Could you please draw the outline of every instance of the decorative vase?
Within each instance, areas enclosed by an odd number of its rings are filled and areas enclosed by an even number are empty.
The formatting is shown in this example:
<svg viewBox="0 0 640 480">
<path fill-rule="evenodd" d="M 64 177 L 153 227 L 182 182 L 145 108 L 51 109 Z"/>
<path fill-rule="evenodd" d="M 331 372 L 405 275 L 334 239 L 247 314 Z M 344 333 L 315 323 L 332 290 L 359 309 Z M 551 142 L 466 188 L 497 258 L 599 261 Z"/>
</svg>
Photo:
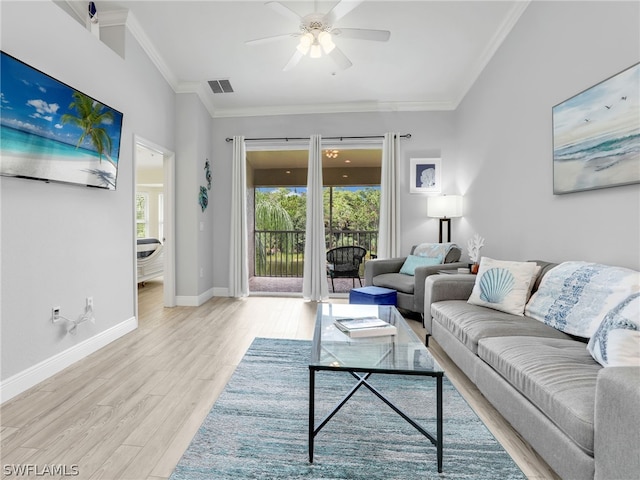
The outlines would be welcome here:
<svg viewBox="0 0 640 480">
<path fill-rule="evenodd" d="M 475 263 L 471 265 L 470 269 L 472 274 L 477 274 L 479 269 L 479 264 Z"/>
</svg>

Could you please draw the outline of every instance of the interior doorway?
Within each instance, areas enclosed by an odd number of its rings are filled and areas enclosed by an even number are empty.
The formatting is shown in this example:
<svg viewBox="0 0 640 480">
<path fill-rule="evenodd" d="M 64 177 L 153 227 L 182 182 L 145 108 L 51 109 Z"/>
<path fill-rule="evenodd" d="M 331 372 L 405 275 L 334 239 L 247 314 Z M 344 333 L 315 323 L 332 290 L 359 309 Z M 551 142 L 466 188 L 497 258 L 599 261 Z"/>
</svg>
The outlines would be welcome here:
<svg viewBox="0 0 640 480">
<path fill-rule="evenodd" d="M 134 166 L 135 164 L 134 186 L 136 263 L 134 267 L 136 282 L 136 303 L 135 310 L 138 317 L 138 290 L 144 288 L 145 282 L 162 283 L 162 304 L 166 307 L 175 307 L 175 237 L 174 233 L 175 217 L 175 168 L 173 152 L 146 140 L 136 136 L 135 142 Z"/>
</svg>

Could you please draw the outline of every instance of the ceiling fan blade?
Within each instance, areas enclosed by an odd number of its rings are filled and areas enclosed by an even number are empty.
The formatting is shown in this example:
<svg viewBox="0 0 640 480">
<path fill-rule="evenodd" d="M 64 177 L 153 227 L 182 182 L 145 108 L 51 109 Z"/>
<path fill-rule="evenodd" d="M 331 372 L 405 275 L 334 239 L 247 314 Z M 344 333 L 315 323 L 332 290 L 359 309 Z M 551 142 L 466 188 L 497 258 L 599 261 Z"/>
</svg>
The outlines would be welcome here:
<svg viewBox="0 0 640 480">
<path fill-rule="evenodd" d="M 294 53 L 288 62 L 283 68 L 283 71 L 286 71 L 290 70 L 297 65 L 304 55 L 299 51 L 296 49 Z"/>
<path fill-rule="evenodd" d="M 352 66 L 352 63 L 344 53 L 336 46 L 328 55 L 333 59 L 340 69 L 345 70 Z"/>
<path fill-rule="evenodd" d="M 345 38 L 349 38 L 366 40 L 379 41 L 388 41 L 390 37 L 390 31 L 384 30 L 363 29 L 351 28 L 340 28 L 331 30 L 331 34 Z"/>
<path fill-rule="evenodd" d="M 268 6 L 273 10 L 285 17 L 297 23 L 301 22 L 301 17 L 296 13 L 292 10 L 281 3 L 277 1 L 270 1 L 264 4 Z"/>
<path fill-rule="evenodd" d="M 342 0 L 334 6 L 331 11 L 328 12 L 325 17 L 327 23 L 331 25 L 346 15 L 358 6 L 364 0 Z"/>
<path fill-rule="evenodd" d="M 298 33 L 288 33 L 284 34 L 249 40 L 244 43 L 250 45 L 255 45 L 259 44 L 268 43 L 274 41 L 282 40 L 288 38 L 293 38 L 298 37 L 302 34 Z"/>
</svg>

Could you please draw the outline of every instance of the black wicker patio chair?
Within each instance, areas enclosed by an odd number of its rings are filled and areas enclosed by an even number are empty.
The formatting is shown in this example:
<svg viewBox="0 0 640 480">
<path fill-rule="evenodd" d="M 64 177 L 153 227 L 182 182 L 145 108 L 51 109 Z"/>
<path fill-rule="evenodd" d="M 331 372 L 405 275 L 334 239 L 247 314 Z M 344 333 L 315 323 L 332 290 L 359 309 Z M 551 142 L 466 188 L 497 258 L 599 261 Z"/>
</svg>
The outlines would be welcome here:
<svg viewBox="0 0 640 480">
<path fill-rule="evenodd" d="M 367 252 L 366 249 L 358 246 L 341 246 L 329 250 L 326 255 L 327 263 L 327 273 L 331 279 L 333 292 L 335 293 L 334 278 L 352 278 L 354 288 L 356 277 L 362 287 L 362 282 L 359 274 L 360 266 L 363 262 Z"/>
</svg>

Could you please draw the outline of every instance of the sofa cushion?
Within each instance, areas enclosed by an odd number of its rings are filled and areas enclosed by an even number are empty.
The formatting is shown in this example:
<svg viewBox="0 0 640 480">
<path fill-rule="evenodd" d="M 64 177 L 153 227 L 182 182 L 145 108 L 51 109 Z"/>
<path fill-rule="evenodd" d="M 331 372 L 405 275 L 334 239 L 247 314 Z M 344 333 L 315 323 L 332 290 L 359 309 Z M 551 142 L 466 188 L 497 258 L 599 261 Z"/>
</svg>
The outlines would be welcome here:
<svg viewBox="0 0 640 480">
<path fill-rule="evenodd" d="M 484 338 L 479 341 L 478 355 L 539 409 L 559 428 L 583 450 L 593 457 L 595 392 L 598 373 L 602 368 L 587 351 L 583 343 L 574 340 L 520 336 L 516 337 Z"/>
<path fill-rule="evenodd" d="M 374 276 L 372 282 L 374 286 L 389 288 L 403 293 L 410 294 L 414 294 L 415 277 L 411 275 L 407 275 L 399 273 L 387 273 Z"/>
<path fill-rule="evenodd" d="M 589 341 L 587 348 L 595 360 L 604 366 L 640 366 L 640 293 L 635 293 L 608 312 L 603 321 Z"/>
<path fill-rule="evenodd" d="M 567 333 L 587 338 L 591 337 L 601 323 L 607 313 L 637 291 L 640 283 L 640 272 L 620 267 L 615 267 L 585 262 L 564 262 L 551 270 L 544 276 L 537 291 L 526 306 L 525 314 Z"/>
<path fill-rule="evenodd" d="M 523 315 L 525 306 L 529 298 L 533 283 L 540 269 L 535 262 L 519 262 L 495 260 L 487 257 L 482 257 L 474 288 L 468 302 L 476 305 L 480 305 L 516 315 Z"/>
<path fill-rule="evenodd" d="M 399 273 L 414 276 L 416 268 L 422 266 L 432 266 L 442 264 L 442 256 L 431 257 L 412 255 L 408 255 Z"/>
<path fill-rule="evenodd" d="M 569 336 L 553 328 L 531 319 L 498 311 L 485 307 L 470 304 L 463 300 L 447 300 L 431 304 L 431 313 L 434 321 L 438 322 L 450 332 L 471 351 L 477 355 L 478 340 L 488 337 L 513 336 L 535 336 L 562 339 L 570 339 Z"/>
</svg>

